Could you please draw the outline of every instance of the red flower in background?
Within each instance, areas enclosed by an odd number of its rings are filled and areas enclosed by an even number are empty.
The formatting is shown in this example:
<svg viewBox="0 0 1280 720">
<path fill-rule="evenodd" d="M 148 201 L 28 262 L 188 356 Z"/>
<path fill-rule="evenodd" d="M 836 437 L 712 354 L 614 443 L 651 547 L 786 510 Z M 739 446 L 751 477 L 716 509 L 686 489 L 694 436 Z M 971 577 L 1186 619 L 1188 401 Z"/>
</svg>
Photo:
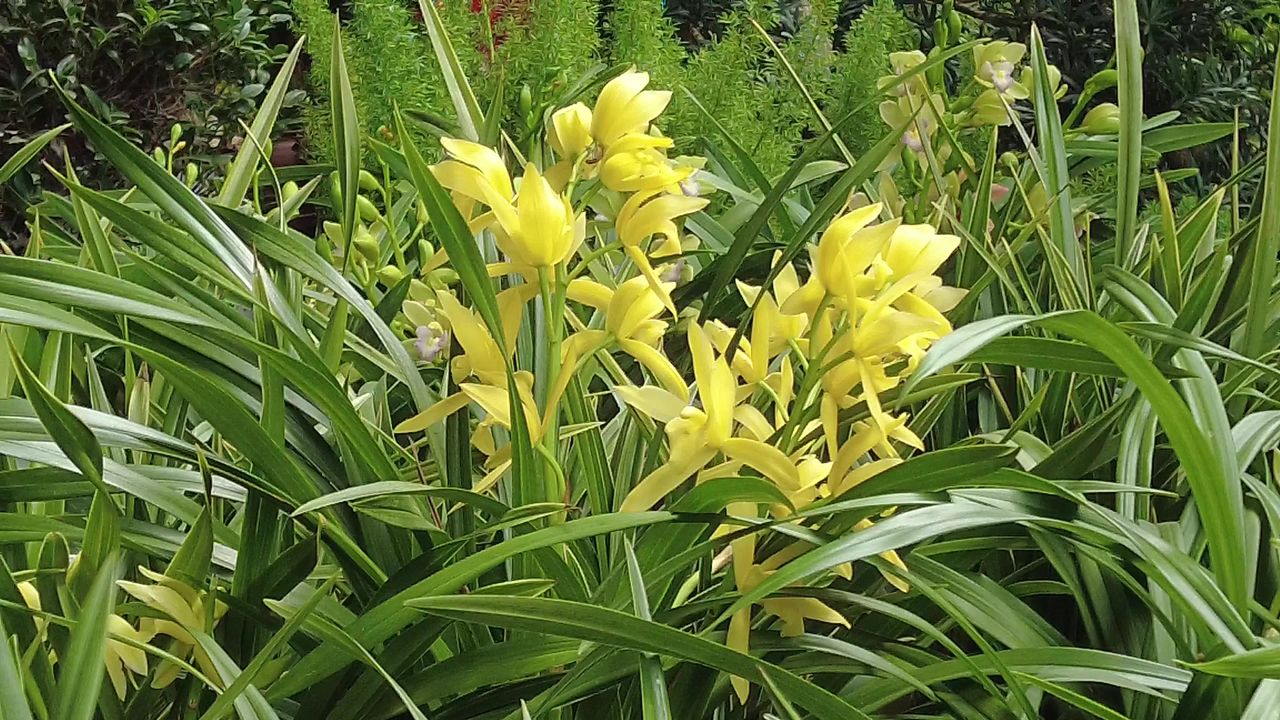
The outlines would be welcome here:
<svg viewBox="0 0 1280 720">
<path fill-rule="evenodd" d="M 528 0 L 470 0 L 470 11 L 474 14 L 483 14 L 487 5 L 488 13 L 489 27 L 494 34 L 492 48 L 500 47 L 506 38 L 507 33 L 498 27 L 503 19 L 510 18 L 514 21 L 523 24 L 528 18 Z M 487 58 L 491 59 L 489 44 L 481 40 L 478 48 Z M 420 8 L 414 8 L 414 14 L 420 22 L 424 21 Z M 444 0 L 435 0 L 436 7 L 444 10 L 445 4 Z"/>
</svg>

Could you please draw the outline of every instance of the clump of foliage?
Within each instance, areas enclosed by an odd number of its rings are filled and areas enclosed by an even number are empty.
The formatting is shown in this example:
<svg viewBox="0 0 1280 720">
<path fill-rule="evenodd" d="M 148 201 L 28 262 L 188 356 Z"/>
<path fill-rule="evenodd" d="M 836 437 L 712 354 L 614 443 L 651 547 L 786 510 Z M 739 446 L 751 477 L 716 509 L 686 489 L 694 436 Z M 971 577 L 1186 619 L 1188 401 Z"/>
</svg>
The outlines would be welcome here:
<svg viewBox="0 0 1280 720">
<path fill-rule="evenodd" d="M 1140 33 L 1147 60 L 1143 66 L 1145 104 L 1152 115 L 1175 110 L 1191 121 L 1233 122 L 1238 109 L 1244 139 L 1240 149 L 1246 161 L 1261 153 L 1268 113 L 1268 80 L 1280 37 L 1280 8 L 1271 0 L 1180 2 L 1173 0 L 1154 0 L 1145 3 Z M 1026 30 L 1033 21 L 1040 28 L 1072 91 L 1079 91 L 1084 80 L 1113 62 L 1110 38 L 1114 25 L 1112 3 L 1102 0 L 1086 1 L 1038 0 L 1034 2 L 1007 2 L 1000 0 L 961 3 L 984 33 L 1012 40 L 1025 40 Z M 1196 165 L 1210 181 L 1224 179 L 1232 174 L 1230 145 L 1218 142 L 1170 159 L 1178 166 Z M 913 5 L 921 14 L 915 17 L 925 24 L 933 22 L 931 3 Z"/>
<path fill-rule="evenodd" d="M 1115 103 L 1087 101 L 1060 115 L 1064 86 L 1037 31 L 1026 45 L 940 33 L 929 50 L 899 54 L 873 86 L 884 130 L 866 152 L 840 162 L 839 129 L 817 135 L 779 177 L 768 177 L 740 141 L 704 157 L 679 155 L 664 126 L 675 95 L 636 69 L 569 77 L 546 112 L 504 127 L 473 100 L 435 12 L 426 15 L 453 105 L 434 165 L 398 115 L 390 142 L 362 133 L 340 33 L 329 38 L 335 174 L 287 179 L 242 147 L 220 187 L 189 186 L 166 158 L 152 158 L 68 96 L 72 123 L 128 180 L 104 193 L 65 177 L 66 194 L 43 202 L 27 258 L 0 254 L 0 706 L 7 717 L 335 720 L 447 718 L 451 720 L 1033 718 L 1266 720 L 1275 714 L 1280 593 L 1280 378 L 1275 313 L 1280 246 L 1280 146 L 1195 202 L 1173 203 L 1159 157 L 1220 136 L 1222 126 L 1143 116 L 1137 2 L 1118 0 L 1116 47 Z M 289 83 L 273 83 L 255 125 L 265 137 Z M 336 220 L 315 229 L 297 222 L 308 206 L 323 206 Z M 1259 174 L 1264 190 L 1246 205 L 1234 185 Z M 1116 183 L 1078 193 L 1080 179 L 1106 171 Z M 1 183 L 36 152 L 46 136 L 0 170 Z M 1271 135 L 1280 134 L 1280 93 L 1272 92 Z M 1157 197 L 1154 217 L 1138 212 L 1144 191 Z"/>
<path fill-rule="evenodd" d="M 54 88 L 60 86 L 136 142 L 153 148 L 168 140 L 173 124 L 182 123 L 187 155 L 226 152 L 243 133 L 240 122 L 250 120 L 267 82 L 287 51 L 292 19 L 289 3 L 283 0 L 104 0 L 92 2 L 67 2 L 59 0 L 5 0 L 0 10 L 0 146 L 12 151 L 65 119 L 65 109 Z M 46 178 L 36 172 L 23 172 L 14 179 L 0 207 L 5 211 L 0 226 L 9 231 L 20 228 L 25 207 L 36 199 Z M 84 182 L 99 183 L 111 176 L 110 167 L 98 161 L 93 150 L 75 142 L 63 147 Z M 288 106 L 295 107 L 303 94 L 299 90 L 288 97 Z M 280 129 L 289 128 L 287 114 Z"/>
<path fill-rule="evenodd" d="M 890 0 L 877 0 L 843 32 L 836 32 L 836 3 L 829 0 L 778 4 L 755 0 L 725 11 L 715 23 L 715 35 L 686 47 L 677 24 L 656 0 L 623 0 L 610 4 L 603 13 L 595 0 L 560 0 L 532 3 L 494 1 L 471 13 L 465 4 L 446 4 L 438 9 L 462 65 L 483 108 L 496 103 L 504 119 L 516 119 L 522 138 L 568 89 L 568 81 L 599 65 L 646 67 L 656 81 L 676 92 L 665 128 L 682 152 L 693 152 L 701 138 L 718 136 L 705 117 L 708 112 L 757 157 L 766 172 L 782 171 L 805 137 L 819 128 L 810 103 L 800 92 L 780 58 L 785 57 L 823 111 L 835 119 L 856 111 L 849 137 L 859 151 L 871 140 L 876 100 L 865 81 L 888 71 L 888 53 L 915 46 L 914 33 Z M 358 108 L 368 129 L 389 128 L 394 104 L 435 117 L 447 115 L 450 101 L 433 62 L 421 16 L 395 0 L 359 0 L 352 4 L 348 27 L 354 52 L 350 68 Z M 321 0 L 302 0 L 296 5 L 307 34 L 313 38 L 312 55 L 324 57 L 323 31 L 334 18 Z M 321 108 L 310 127 L 323 156 L 326 119 Z M 327 64 L 312 64 L 312 78 L 317 88 L 327 87 Z"/>
</svg>

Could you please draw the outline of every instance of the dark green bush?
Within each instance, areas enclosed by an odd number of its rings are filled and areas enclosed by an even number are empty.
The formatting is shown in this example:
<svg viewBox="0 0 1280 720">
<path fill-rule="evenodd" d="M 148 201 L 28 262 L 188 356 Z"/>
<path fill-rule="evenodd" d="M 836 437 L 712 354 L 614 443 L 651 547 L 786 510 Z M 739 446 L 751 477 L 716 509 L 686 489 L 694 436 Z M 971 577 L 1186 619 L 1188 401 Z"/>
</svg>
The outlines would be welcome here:
<svg viewBox="0 0 1280 720">
<path fill-rule="evenodd" d="M 1149 0 L 1141 4 L 1142 38 L 1146 56 L 1144 67 L 1144 103 L 1147 116 L 1178 110 L 1186 121 L 1231 121 L 1238 107 L 1244 127 L 1242 149 L 1247 159 L 1263 145 L 1271 71 L 1280 33 L 1280 4 L 1273 0 Z M 977 0 L 956 5 L 981 23 L 982 32 L 1009 39 L 1025 40 L 1028 26 L 1036 22 L 1044 36 L 1050 54 L 1063 72 L 1063 79 L 1075 92 L 1086 78 L 1111 63 L 1114 24 L 1111 0 Z M 1209 180 L 1221 180 L 1230 174 L 1230 145 L 1226 141 L 1198 149 L 1195 155 L 1174 159 L 1184 165 L 1196 164 Z M 932 22 L 930 3 L 912 3 L 913 16 L 926 26 Z"/>
<path fill-rule="evenodd" d="M 168 140 L 173 123 L 183 124 L 186 156 L 224 152 L 242 132 L 240 123 L 250 121 L 259 99 L 292 38 L 292 14 L 288 0 L 93 0 L 87 3 L 64 0 L 0 0 L 0 147 L 16 149 L 32 137 L 63 122 L 66 114 L 54 91 L 55 82 L 134 141 L 150 149 Z M 44 181 L 35 167 L 13 179 L 0 205 L 0 229 L 20 226 L 21 211 L 38 193 Z M 74 145 L 66 148 L 83 182 L 99 183 L 111 174 L 88 147 Z M 300 93 L 294 93 L 290 104 L 296 106 Z"/>
</svg>

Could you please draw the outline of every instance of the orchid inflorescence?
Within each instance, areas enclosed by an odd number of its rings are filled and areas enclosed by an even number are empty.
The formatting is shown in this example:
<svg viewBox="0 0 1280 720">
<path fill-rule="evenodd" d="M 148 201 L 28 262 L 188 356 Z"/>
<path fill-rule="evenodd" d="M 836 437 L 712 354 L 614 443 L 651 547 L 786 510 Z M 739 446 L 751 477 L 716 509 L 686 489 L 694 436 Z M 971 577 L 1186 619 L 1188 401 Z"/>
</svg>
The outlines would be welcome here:
<svg viewBox="0 0 1280 720">
<path fill-rule="evenodd" d="M 515 411 L 521 414 L 533 442 L 549 450 L 547 462 L 556 463 L 561 401 L 572 378 L 597 359 L 619 403 L 665 428 L 667 460 L 632 487 L 618 509 L 643 512 L 660 504 L 687 482 L 756 474 L 775 485 L 779 497 L 764 513 L 782 520 L 815 503 L 834 498 L 900 461 L 900 451 L 923 446 L 887 397 L 919 363 L 929 346 L 952 329 L 944 314 L 964 293 L 944 285 L 937 273 L 960 241 L 925 224 L 904 224 L 879 203 L 852 208 L 831 222 L 810 249 L 807 279 L 788 261 L 770 288 L 736 283 L 741 297 L 753 311 L 742 333 L 724 323 L 682 317 L 671 295 L 687 268 L 682 220 L 710 204 L 698 191 L 716 182 L 699 159 L 668 157 L 672 144 L 653 124 L 670 101 L 670 92 L 647 89 L 648 74 L 631 70 L 605 84 L 593 109 L 579 102 L 549 116 L 547 142 L 554 159 L 543 168 L 526 161 L 514 178 L 497 149 L 465 140 L 444 138 L 445 160 L 431 168 L 474 234 L 490 238 L 503 257 L 489 266 L 489 276 L 509 279 L 498 295 L 501 338 L 451 288 L 418 286 L 404 308 L 421 361 L 443 362 L 450 339 L 449 367 L 458 389 L 395 428 L 400 433 L 420 432 L 469 407 L 477 408 L 472 443 L 486 458 L 476 491 L 489 491 L 508 472 L 513 458 L 506 436 Z M 731 539 L 733 575 L 740 591 L 747 591 L 808 546 L 800 541 L 758 561 L 754 534 Z M 509 367 L 528 304 L 537 301 L 545 309 L 547 353 L 553 360 L 531 369 Z M 763 610 L 782 619 L 783 634 L 802 633 L 806 619 L 844 624 L 844 618 L 815 598 L 781 597 L 764 600 Z M 683 373 L 663 341 L 681 323 L 693 373 Z M 729 645 L 746 650 L 750 609 L 735 613 L 729 628 Z M 760 516 L 756 503 L 734 502 L 728 513 L 745 518 Z M 625 372 L 617 361 L 628 358 L 639 367 Z M 746 692 L 745 680 L 734 679 L 740 696 Z M 893 585 L 906 587 L 896 575 L 886 575 Z M 902 565 L 890 551 L 884 559 Z"/>
</svg>

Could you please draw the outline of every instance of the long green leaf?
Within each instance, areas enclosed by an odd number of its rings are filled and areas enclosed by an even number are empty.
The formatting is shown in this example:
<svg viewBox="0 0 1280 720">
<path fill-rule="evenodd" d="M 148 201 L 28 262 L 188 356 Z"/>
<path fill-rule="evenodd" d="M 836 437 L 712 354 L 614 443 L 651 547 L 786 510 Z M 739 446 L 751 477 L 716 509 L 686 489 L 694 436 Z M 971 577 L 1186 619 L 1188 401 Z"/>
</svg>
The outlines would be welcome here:
<svg viewBox="0 0 1280 720">
<path fill-rule="evenodd" d="M 466 622 L 476 622 L 525 631 L 564 636 L 695 662 L 764 685 L 764 672 L 790 698 L 820 718 L 832 720 L 869 719 L 867 715 L 838 697 L 783 668 L 733 650 L 709 640 L 615 610 L 570 601 L 541 598 L 490 597 L 477 595 L 429 597 L 410 601 L 409 605 L 416 609 Z"/>
<path fill-rule="evenodd" d="M 1121 111 L 1121 125 L 1119 133 L 1116 248 L 1116 263 L 1123 265 L 1127 263 L 1137 227 L 1139 185 L 1141 174 L 1143 103 L 1142 72 L 1142 48 L 1137 5 L 1136 0 L 1115 0 L 1114 5 L 1119 104 Z"/>
<path fill-rule="evenodd" d="M 77 617 L 67 652 L 59 659 L 60 673 L 54 703 L 53 720 L 90 720 L 94 717 L 105 672 L 104 658 L 108 633 L 107 623 L 114 607 L 115 577 L 114 561 L 108 560 L 99 572 Z"/>
<path fill-rule="evenodd" d="M 288 86 L 294 74 L 294 69 L 307 40 L 305 36 L 299 38 L 277 72 L 275 80 L 265 96 L 249 130 L 252 137 L 265 144 L 269 139 L 288 90 Z M 237 207 L 243 199 L 255 176 L 260 160 L 257 144 L 250 141 L 242 144 L 228 170 L 217 199 L 218 203 L 226 207 Z"/>
<path fill-rule="evenodd" d="M 22 168 L 59 134 L 71 125 L 67 123 L 50 129 L 33 138 L 21 147 L 0 166 L 0 184 L 5 183 Z"/>
<path fill-rule="evenodd" d="M 1274 346 L 1274 335 L 1269 329 L 1272 315 L 1270 311 L 1273 285 L 1277 275 L 1277 254 L 1280 250 L 1280 49 L 1278 49 L 1273 78 L 1268 136 L 1269 142 L 1266 157 L 1266 173 L 1259 195 L 1262 205 L 1261 218 L 1250 255 L 1251 270 L 1248 299 L 1244 307 L 1245 319 L 1240 351 L 1248 357 L 1259 357 Z"/>
</svg>

